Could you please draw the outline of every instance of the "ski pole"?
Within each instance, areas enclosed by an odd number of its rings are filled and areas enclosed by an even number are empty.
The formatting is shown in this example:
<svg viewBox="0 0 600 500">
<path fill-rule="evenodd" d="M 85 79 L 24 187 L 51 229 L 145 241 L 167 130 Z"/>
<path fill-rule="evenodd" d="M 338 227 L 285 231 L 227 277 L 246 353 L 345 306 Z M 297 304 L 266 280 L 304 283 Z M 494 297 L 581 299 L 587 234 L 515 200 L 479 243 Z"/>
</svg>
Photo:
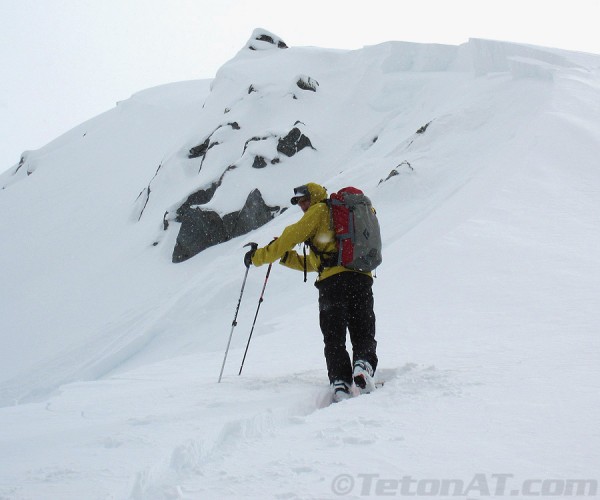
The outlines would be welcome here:
<svg viewBox="0 0 600 500">
<path fill-rule="evenodd" d="M 227 345 L 219 377 L 218 382 L 220 384 L 222 377 L 232 337 L 235 326 L 237 326 L 237 318 L 247 278 L 249 270 L 249 267 L 247 267 L 245 273 L 238 302 L 237 305 L 234 318 L 232 324 L 232 326 Z M 253 248 L 259 246 L 255 243 L 249 243 L 243 247 L 250 246 Z"/>
<path fill-rule="evenodd" d="M 272 263 L 270 263 L 268 267 L 265 279 L 260 297 L 251 330 L 249 336 L 245 351 L 243 358 L 238 375 L 241 375 L 244 364 L 254 329 L 256 321 L 259 311 L 261 305 L 264 299 L 263 298 L 268 279 L 272 268 Z"/>
</svg>

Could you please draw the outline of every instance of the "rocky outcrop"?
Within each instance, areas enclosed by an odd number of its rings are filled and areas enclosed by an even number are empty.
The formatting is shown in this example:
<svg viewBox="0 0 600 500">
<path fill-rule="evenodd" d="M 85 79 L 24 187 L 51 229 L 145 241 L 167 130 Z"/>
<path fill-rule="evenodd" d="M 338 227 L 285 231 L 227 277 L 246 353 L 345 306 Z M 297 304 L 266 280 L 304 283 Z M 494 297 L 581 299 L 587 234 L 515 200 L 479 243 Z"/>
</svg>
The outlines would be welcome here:
<svg viewBox="0 0 600 500">
<path fill-rule="evenodd" d="M 199 206 L 208 202 L 212 197 L 217 186 L 213 184 L 209 189 L 196 192 L 190 196 L 178 210 L 176 219 L 181 225 L 172 257 L 174 263 L 182 262 L 210 247 L 247 233 L 262 226 L 271 220 L 280 210 L 279 206 L 271 207 L 265 203 L 259 190 L 255 189 L 249 194 L 244 205 L 240 211 L 233 212 L 222 217 L 214 211 L 203 209 Z"/>
<path fill-rule="evenodd" d="M 211 143 L 208 137 L 203 143 L 193 147 L 189 151 L 188 158 L 191 159 L 205 156 L 207 151 L 217 143 Z"/>
<path fill-rule="evenodd" d="M 208 203 L 213 197 L 215 192 L 219 185 L 219 182 L 213 182 L 209 187 L 205 189 L 199 190 L 190 195 L 177 211 L 178 216 L 179 215 L 189 210 L 194 206 L 201 205 Z"/>
<path fill-rule="evenodd" d="M 286 156 L 291 157 L 303 149 L 307 147 L 314 149 L 309 138 L 303 134 L 299 128 L 295 126 L 290 132 L 283 137 L 277 136 L 273 134 L 261 137 L 253 137 L 246 141 L 242 155 L 245 154 L 250 143 L 269 140 L 273 138 L 277 140 L 276 152 L 272 151 L 275 156 L 267 157 L 260 155 L 255 155 L 252 165 L 253 168 L 259 169 L 267 167 L 269 163 L 273 165 L 280 163 L 281 160 L 276 153 L 280 153 Z M 296 125 L 302 122 L 296 122 Z"/>
<path fill-rule="evenodd" d="M 405 166 L 406 167 L 411 171 L 415 171 L 414 170 L 413 166 L 409 162 L 405 160 L 395 167 L 389 174 L 386 179 L 380 179 L 378 185 L 382 183 L 387 181 L 393 177 L 400 175 L 400 169 Z"/>
<path fill-rule="evenodd" d="M 234 164 L 229 166 L 217 181 L 206 187 L 191 194 L 176 211 L 175 221 L 181 224 L 172 256 L 172 262 L 183 262 L 210 247 L 247 233 L 264 225 L 281 211 L 280 206 L 271 207 L 264 202 L 260 190 L 255 189 L 249 194 L 243 207 L 238 211 L 221 216 L 217 212 L 202 207 L 212 200 L 216 190 L 220 187 L 227 172 L 238 167 Z M 303 149 L 308 148 L 314 149 L 309 138 L 298 127 L 302 123 L 297 121 L 293 128 L 283 137 L 272 134 L 249 138 L 244 145 L 242 156 L 247 153 L 248 146 L 253 142 L 271 140 L 276 144 L 273 153 L 291 157 Z M 211 138 L 216 130 L 200 144 L 190 149 L 189 158 L 205 158 L 208 151 L 219 143 Z M 272 157 L 254 153 L 252 168 L 260 169 L 280 163 L 281 159 L 277 156 Z M 235 130 L 241 130 L 238 122 L 232 122 L 219 127 L 228 126 Z M 168 221 L 173 219 L 167 216 L 162 219 L 165 231 L 169 226 Z"/>
<path fill-rule="evenodd" d="M 425 133 L 425 132 L 431 123 L 431 121 L 420 127 L 416 132 L 417 134 L 421 134 Z"/>
<path fill-rule="evenodd" d="M 222 219 L 216 212 L 210 211 L 205 211 L 198 208 L 194 208 L 179 215 L 176 220 L 181 223 L 181 226 L 173 253 L 172 260 L 175 263 L 182 262 L 190 258 L 211 246 L 227 241 L 227 237 Z"/>
<path fill-rule="evenodd" d="M 309 91 L 316 92 L 318 85 L 319 87 L 319 82 L 310 77 L 305 75 L 301 75 L 297 77 L 296 85 L 301 89 Z"/>
<path fill-rule="evenodd" d="M 291 157 L 303 149 L 307 147 L 314 149 L 309 138 L 300 131 L 299 127 L 295 127 L 284 137 L 278 140 L 277 151 L 289 157 Z"/>
<path fill-rule="evenodd" d="M 188 154 L 188 159 L 201 158 L 199 170 L 201 169 L 206 156 L 209 150 L 213 147 L 220 144 L 218 141 L 213 141 L 212 137 L 217 131 L 223 127 L 231 127 L 232 130 L 240 130 L 240 125 L 236 122 L 229 122 L 229 123 L 220 125 L 200 144 L 191 148 Z"/>
<path fill-rule="evenodd" d="M 254 168 L 259 169 L 264 168 L 267 166 L 267 162 L 263 156 L 255 156 L 252 166 Z"/>
<path fill-rule="evenodd" d="M 223 218 L 226 230 L 231 238 L 245 234 L 260 227 L 270 221 L 280 210 L 279 206 L 271 207 L 266 205 L 259 190 L 255 188 L 249 195 L 243 207 L 240 211 L 225 215 Z"/>
<path fill-rule="evenodd" d="M 280 38 L 268 31 L 263 29 L 257 29 L 252 33 L 251 37 L 246 46 L 249 50 L 258 50 L 281 49 L 287 49 L 288 47 L 286 43 Z"/>
</svg>

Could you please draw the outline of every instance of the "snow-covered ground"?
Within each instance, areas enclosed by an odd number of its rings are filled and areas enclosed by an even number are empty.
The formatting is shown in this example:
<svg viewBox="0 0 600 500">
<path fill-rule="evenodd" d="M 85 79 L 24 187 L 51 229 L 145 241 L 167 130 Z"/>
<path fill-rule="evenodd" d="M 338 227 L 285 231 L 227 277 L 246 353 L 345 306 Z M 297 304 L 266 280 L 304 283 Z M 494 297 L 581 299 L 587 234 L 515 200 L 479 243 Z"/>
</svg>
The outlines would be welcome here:
<svg viewBox="0 0 600 500">
<path fill-rule="evenodd" d="M 250 41 L 260 50 L 243 49 L 209 81 L 180 82 L 144 91 L 53 141 L 0 176 L 0 344 L 0 499 L 321 498 L 399 496 L 446 498 L 547 498 L 599 492 L 600 422 L 600 251 L 600 56 L 473 39 L 459 47 L 392 42 L 352 52 L 305 47 L 278 49 L 265 42 Z M 384 259 L 374 284 L 381 390 L 330 406 L 314 287 L 288 268 L 273 266 L 242 375 L 237 375 L 267 268 L 250 269 L 222 383 L 217 381 L 244 274 L 242 245 L 250 240 L 265 244 L 302 215 L 294 206 L 257 231 L 208 249 L 184 263 L 172 264 L 171 256 L 179 226 L 172 218 L 166 231 L 162 222 L 192 193 L 226 174 L 209 208 L 223 214 L 240 209 L 252 188 L 259 187 L 267 204 L 288 207 L 293 187 L 313 180 L 332 191 L 351 184 L 363 188 L 378 209 L 384 240 Z M 297 121 L 314 146 L 289 158 L 276 154 L 274 137 L 286 134 Z M 205 159 L 187 159 L 188 150 L 202 142 L 220 126 L 235 121 L 241 128 L 222 127 Z M 294 84 L 302 76 L 318 81 L 316 92 L 301 90 Z M 281 161 L 261 169 L 251 168 L 254 154 Z M 150 197 L 137 198 L 150 185 Z"/>
</svg>

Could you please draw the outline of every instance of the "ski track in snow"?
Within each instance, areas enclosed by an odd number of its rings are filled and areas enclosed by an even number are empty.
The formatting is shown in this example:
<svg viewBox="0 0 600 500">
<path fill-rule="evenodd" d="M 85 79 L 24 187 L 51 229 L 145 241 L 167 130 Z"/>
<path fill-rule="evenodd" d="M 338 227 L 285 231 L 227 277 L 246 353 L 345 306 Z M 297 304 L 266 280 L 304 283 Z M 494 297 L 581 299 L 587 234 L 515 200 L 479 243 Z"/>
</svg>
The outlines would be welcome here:
<svg viewBox="0 0 600 500">
<path fill-rule="evenodd" d="M 119 497 L 144 498 L 188 498 L 261 496 L 265 472 L 276 470 L 281 482 L 282 494 L 288 488 L 293 491 L 299 477 L 308 485 L 322 483 L 327 472 L 327 451 L 335 453 L 342 447 L 359 448 L 385 442 L 402 443 L 402 434 L 394 429 L 401 419 L 390 414 L 377 415 L 377 410 L 418 399 L 436 397 L 460 397 L 464 388 L 455 374 L 409 364 L 397 369 L 381 369 L 378 375 L 386 384 L 374 393 L 331 405 L 329 388 L 323 385 L 323 371 L 309 372 L 273 378 L 225 378 L 221 384 L 187 381 L 191 385 L 182 384 L 181 373 L 173 373 L 168 365 L 157 367 L 151 379 L 147 370 L 99 382 L 67 385 L 62 394 L 37 407 L 36 424 L 49 430 L 45 437 L 56 447 L 57 459 L 53 465 L 22 471 L 28 491 L 43 496 L 49 495 L 58 484 L 74 497 L 86 494 L 80 483 L 87 471 L 68 459 L 58 459 L 61 449 L 70 447 L 63 441 L 65 432 L 81 436 L 79 454 L 84 464 L 105 464 L 96 474 L 121 480 Z M 315 464 L 298 449 L 298 444 L 316 438 L 325 454 L 322 464 Z M 289 447 L 288 458 L 272 459 L 271 447 L 281 447 L 283 441 Z M 19 407 L 11 426 L 17 434 L 28 435 L 28 429 L 19 424 Z M 238 465 L 249 457 L 253 456 L 252 466 L 242 473 Z M 90 477 L 89 489 L 101 488 L 98 477 Z M 54 430 L 50 421 L 59 415 L 62 424 Z M 134 449 L 137 465 L 128 458 Z M 0 490 L 10 498 L 9 489 Z M 19 495 L 19 487 L 13 493 Z"/>
<path fill-rule="evenodd" d="M 141 461 L 148 464 L 135 472 L 135 464 L 128 464 L 136 478 L 130 494 L 135 498 L 149 498 L 162 495 L 167 496 L 181 490 L 182 484 L 209 473 L 222 476 L 223 463 L 242 448 L 247 449 L 274 435 L 285 433 L 287 429 L 301 425 L 317 411 L 328 410 L 330 391 L 318 383 L 323 373 L 306 373 L 278 378 L 238 379 L 225 378 L 222 384 L 193 382 L 188 386 L 181 384 L 181 374 L 157 371 L 150 379 L 146 371 L 139 374 L 133 372 L 124 377 L 113 377 L 102 382 L 68 385 L 61 394 L 38 406 L 35 419 L 38 425 L 51 429 L 45 437 L 60 449 L 65 432 L 83 433 L 93 430 L 81 451 L 84 456 L 102 453 L 107 464 L 118 464 L 119 450 L 139 449 Z M 83 472 L 68 459 L 62 464 L 60 458 L 54 465 L 24 471 L 29 488 L 43 495 L 48 494 L 56 483 L 69 483 L 71 479 L 80 480 Z M 9 424 L 16 434 L 28 435 L 28 429 L 19 425 L 20 407 L 13 409 L 14 421 Z M 58 417 L 70 428 L 61 427 L 54 429 L 48 421 Z M 158 429 L 174 435 L 165 442 Z M 385 372 L 390 385 L 394 371 Z M 135 404 L 127 400 L 134 397 L 130 390 L 135 392 Z M 116 471 L 104 470 L 112 474 L 119 475 Z M 2 494 L 9 495 L 9 490 L 3 490 Z M 230 479 L 221 477 L 226 482 Z"/>
</svg>

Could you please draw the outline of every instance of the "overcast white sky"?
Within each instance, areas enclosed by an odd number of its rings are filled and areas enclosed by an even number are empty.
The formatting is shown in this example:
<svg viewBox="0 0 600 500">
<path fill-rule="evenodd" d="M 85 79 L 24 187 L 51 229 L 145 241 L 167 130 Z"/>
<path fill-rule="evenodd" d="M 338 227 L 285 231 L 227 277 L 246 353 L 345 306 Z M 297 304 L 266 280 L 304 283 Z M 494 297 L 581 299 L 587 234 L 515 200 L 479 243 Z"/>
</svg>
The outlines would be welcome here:
<svg viewBox="0 0 600 500">
<path fill-rule="evenodd" d="M 520 42 L 600 54 L 600 0 L 203 0 L 0 0 L 0 173 L 17 163 L 22 151 L 39 148 L 76 125 L 109 109 L 135 92 L 164 83 L 213 77 L 220 66 L 236 54 L 257 27 L 265 28 L 283 38 L 289 46 L 310 46 L 351 49 L 393 40 L 432 43 L 460 44 L 473 37 Z"/>
</svg>

